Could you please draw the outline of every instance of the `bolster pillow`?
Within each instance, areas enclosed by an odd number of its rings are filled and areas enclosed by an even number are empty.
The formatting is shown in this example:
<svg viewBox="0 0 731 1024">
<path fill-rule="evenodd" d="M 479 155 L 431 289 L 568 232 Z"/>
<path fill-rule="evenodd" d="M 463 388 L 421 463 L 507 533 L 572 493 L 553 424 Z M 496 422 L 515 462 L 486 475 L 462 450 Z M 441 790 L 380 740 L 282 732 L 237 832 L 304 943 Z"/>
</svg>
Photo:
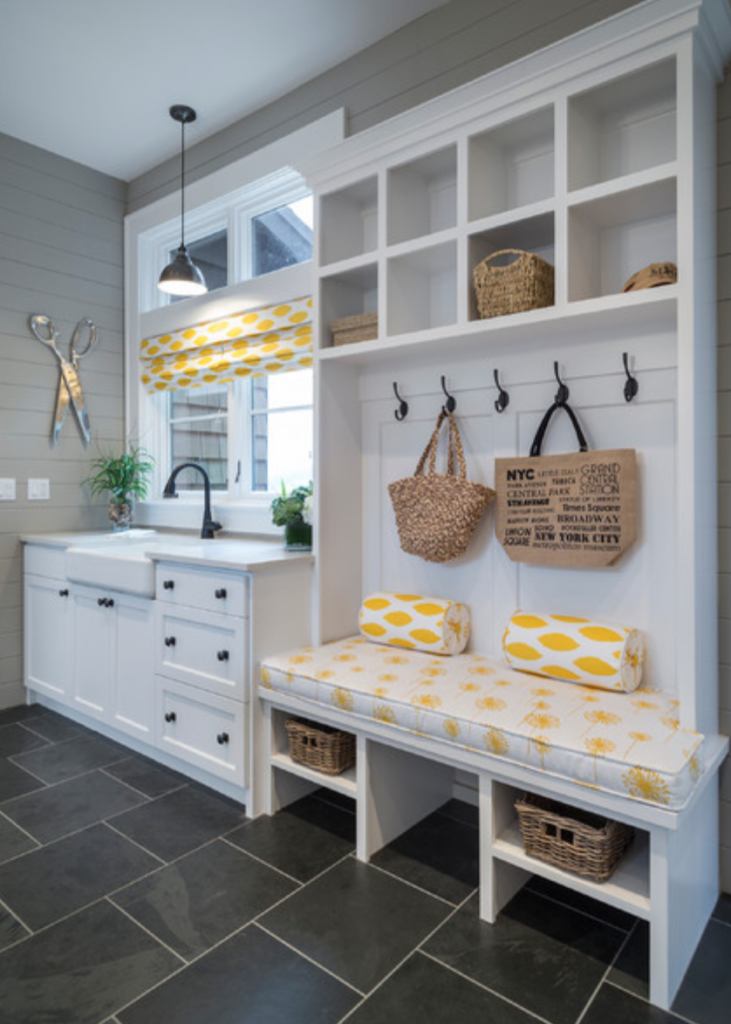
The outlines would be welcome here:
<svg viewBox="0 0 731 1024">
<path fill-rule="evenodd" d="M 378 592 L 366 597 L 361 606 L 359 617 L 360 632 L 369 640 L 393 646 L 424 651 L 435 654 L 452 655 L 462 653 L 469 638 L 470 620 L 468 608 L 464 605 L 450 600 L 409 594 Z"/>
<path fill-rule="evenodd" d="M 616 691 L 632 692 L 640 685 L 644 655 L 643 639 L 639 631 L 629 627 L 597 622 L 580 617 L 519 611 L 510 618 L 503 636 L 503 651 L 511 667 L 531 673 Z"/>
</svg>

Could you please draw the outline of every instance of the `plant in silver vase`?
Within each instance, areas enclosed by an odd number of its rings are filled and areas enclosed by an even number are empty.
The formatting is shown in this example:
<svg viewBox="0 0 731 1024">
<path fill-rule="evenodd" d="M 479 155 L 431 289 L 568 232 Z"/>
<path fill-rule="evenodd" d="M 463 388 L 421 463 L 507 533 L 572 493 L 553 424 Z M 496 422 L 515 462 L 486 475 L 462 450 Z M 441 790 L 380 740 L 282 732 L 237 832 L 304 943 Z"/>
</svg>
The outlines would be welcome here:
<svg viewBox="0 0 731 1024">
<path fill-rule="evenodd" d="M 94 472 L 83 482 L 89 486 L 91 494 L 97 495 L 109 493 L 109 510 L 108 515 L 115 531 L 126 530 L 130 528 L 133 518 L 133 498 L 145 499 L 149 485 L 149 477 L 153 470 L 153 459 L 143 448 L 128 446 L 120 455 L 103 455 L 92 460 L 91 467 Z"/>
</svg>

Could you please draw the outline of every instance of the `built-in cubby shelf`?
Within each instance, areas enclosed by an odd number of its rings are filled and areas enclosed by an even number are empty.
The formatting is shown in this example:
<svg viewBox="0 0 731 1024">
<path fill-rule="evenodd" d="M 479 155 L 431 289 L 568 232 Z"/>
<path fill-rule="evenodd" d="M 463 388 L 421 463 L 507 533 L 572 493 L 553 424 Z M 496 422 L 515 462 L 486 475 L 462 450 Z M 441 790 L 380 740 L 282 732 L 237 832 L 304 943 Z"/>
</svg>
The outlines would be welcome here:
<svg viewBox="0 0 731 1024">
<path fill-rule="evenodd" d="M 431 328 L 452 325 L 457 321 L 457 242 L 447 242 L 431 247 L 426 247 L 388 260 L 388 287 L 387 334 L 398 335 Z"/>
<path fill-rule="evenodd" d="M 392 245 L 438 232 L 455 226 L 457 217 L 456 195 L 457 155 L 455 145 L 391 169 L 388 173 L 388 202 L 387 229 L 388 243 Z"/>
<path fill-rule="evenodd" d="M 327 265 L 375 251 L 378 245 L 377 222 L 377 205 L 378 185 L 376 176 L 371 176 L 344 189 L 322 196 L 319 221 L 323 228 L 320 235 L 320 263 Z"/>
</svg>

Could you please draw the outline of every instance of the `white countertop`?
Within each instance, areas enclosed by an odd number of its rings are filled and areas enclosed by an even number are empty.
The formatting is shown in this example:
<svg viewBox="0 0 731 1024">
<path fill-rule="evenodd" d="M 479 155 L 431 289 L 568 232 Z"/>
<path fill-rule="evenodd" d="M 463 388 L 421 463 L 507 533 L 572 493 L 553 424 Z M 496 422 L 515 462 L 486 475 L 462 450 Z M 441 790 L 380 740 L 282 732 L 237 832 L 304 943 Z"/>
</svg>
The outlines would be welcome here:
<svg viewBox="0 0 731 1024">
<path fill-rule="evenodd" d="M 203 540 L 196 534 L 158 531 L 149 529 L 132 529 L 128 531 L 70 532 L 23 534 L 19 538 L 25 544 L 38 544 L 69 550 L 95 552 L 117 559 L 149 559 L 155 562 L 165 561 L 244 571 L 250 571 L 293 561 L 313 561 L 312 552 L 292 552 L 285 549 L 283 539 L 224 535 L 212 540 Z"/>
</svg>

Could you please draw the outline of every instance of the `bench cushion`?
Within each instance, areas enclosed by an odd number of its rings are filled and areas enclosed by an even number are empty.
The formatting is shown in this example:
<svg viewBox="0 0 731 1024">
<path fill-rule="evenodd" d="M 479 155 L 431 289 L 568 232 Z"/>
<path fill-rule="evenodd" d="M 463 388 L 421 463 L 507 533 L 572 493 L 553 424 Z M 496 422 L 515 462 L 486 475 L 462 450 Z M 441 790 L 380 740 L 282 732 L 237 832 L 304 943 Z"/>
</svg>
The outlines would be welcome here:
<svg viewBox="0 0 731 1024">
<path fill-rule="evenodd" d="M 363 722 L 374 721 L 529 768 L 605 792 L 678 809 L 686 804 L 704 770 L 704 736 L 679 727 L 676 700 L 665 694 L 641 688 L 625 695 L 514 671 L 501 662 L 470 653 L 444 658 L 417 651 L 397 650 L 355 637 L 315 647 L 306 647 L 267 658 L 262 665 L 261 696 L 273 691 L 303 700 L 303 713 L 316 718 L 315 704 L 347 712 Z"/>
</svg>

